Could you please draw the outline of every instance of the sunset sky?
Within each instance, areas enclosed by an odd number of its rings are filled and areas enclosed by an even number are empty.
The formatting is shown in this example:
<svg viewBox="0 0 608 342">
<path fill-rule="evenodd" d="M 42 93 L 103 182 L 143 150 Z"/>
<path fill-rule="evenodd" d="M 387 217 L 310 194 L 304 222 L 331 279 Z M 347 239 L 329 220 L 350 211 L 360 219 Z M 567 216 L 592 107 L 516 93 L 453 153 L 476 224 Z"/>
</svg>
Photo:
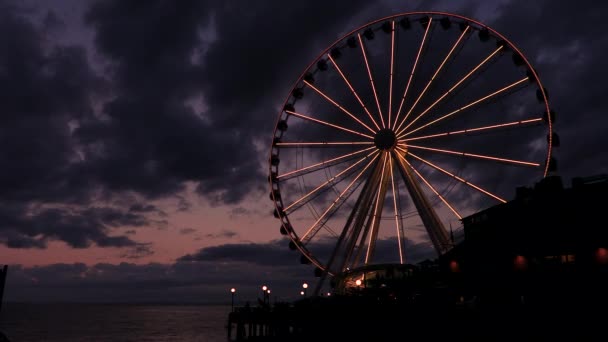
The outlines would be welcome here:
<svg viewBox="0 0 608 342">
<path fill-rule="evenodd" d="M 604 25 L 608 4 L 595 1 L 408 1 L 256 1 L 162 1 L 0 0 L 0 188 L 0 263 L 10 265 L 5 301 L 150 301 L 217 302 L 226 299 L 229 287 L 237 287 L 243 298 L 254 298 L 262 282 L 276 289 L 276 295 L 287 299 L 298 293 L 302 282 L 315 282 L 312 267 L 301 265 L 280 234 L 266 182 L 268 151 L 276 118 L 293 82 L 319 53 L 347 31 L 377 18 L 408 11 L 432 10 L 453 12 L 485 22 L 512 40 L 530 59 L 550 93 L 550 101 L 557 114 L 556 128 L 562 145 L 555 155 L 565 184 L 573 177 L 608 173 L 606 88 L 608 51 L 608 35 Z"/>
</svg>

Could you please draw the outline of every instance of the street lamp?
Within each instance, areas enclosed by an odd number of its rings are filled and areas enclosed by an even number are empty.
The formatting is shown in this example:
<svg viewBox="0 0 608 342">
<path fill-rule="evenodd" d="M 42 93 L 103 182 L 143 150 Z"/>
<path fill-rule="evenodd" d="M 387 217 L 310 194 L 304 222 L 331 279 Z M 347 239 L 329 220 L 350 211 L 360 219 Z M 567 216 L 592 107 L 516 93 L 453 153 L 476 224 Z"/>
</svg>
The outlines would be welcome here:
<svg viewBox="0 0 608 342">
<path fill-rule="evenodd" d="M 304 293 L 306 292 L 302 291 L 299 293 L 303 296 L 306 294 Z"/>
<path fill-rule="evenodd" d="M 263 302 L 264 306 L 266 304 L 267 292 L 268 291 L 269 291 L 267 286 L 265 285 L 262 286 L 263 298 Z"/>
<path fill-rule="evenodd" d="M 230 290 L 231 294 L 231 310 L 233 313 L 234 309 L 234 297 L 236 290 L 235 288 L 231 288 Z"/>
<path fill-rule="evenodd" d="M 307 283 L 303 283 L 302 288 L 303 286 L 304 291 L 302 291 L 304 296 L 306 295 L 306 289 L 308 288 L 308 284 Z"/>
</svg>

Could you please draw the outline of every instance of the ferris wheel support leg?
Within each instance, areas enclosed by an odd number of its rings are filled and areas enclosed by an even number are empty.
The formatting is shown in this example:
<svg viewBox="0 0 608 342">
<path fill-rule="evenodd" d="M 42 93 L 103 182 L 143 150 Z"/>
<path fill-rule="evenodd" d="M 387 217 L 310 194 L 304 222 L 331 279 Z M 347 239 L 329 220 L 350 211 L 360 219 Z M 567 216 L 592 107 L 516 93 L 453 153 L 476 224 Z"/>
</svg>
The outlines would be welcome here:
<svg viewBox="0 0 608 342">
<path fill-rule="evenodd" d="M 349 233 L 352 235 L 351 225 L 357 213 L 361 207 L 362 203 L 367 201 L 369 187 L 373 187 L 373 185 L 375 170 L 379 168 L 376 166 L 372 174 L 365 183 L 361 192 L 347 220 L 329 259 L 326 269 L 330 270 L 341 248 Z M 317 296 L 320 292 L 327 276 L 328 272 L 324 272 L 317 284 L 314 291 L 314 295 Z M 344 263 L 343 261 L 338 269 L 338 270 L 343 272 Z"/>
<path fill-rule="evenodd" d="M 380 160 L 370 178 L 370 187 L 364 190 L 361 195 L 363 198 L 359 209 L 351 230 L 346 249 L 345 257 L 339 269 L 342 271 L 346 269 L 347 265 L 351 265 L 351 267 L 355 267 L 356 263 L 360 258 L 360 252 L 365 243 L 366 238 L 369 230 L 370 212 L 374 202 L 374 196 L 376 193 L 380 183 L 382 167 Z M 357 255 L 353 260 L 353 256 L 357 249 Z M 361 235 L 361 231 L 364 230 L 362 237 Z"/>
<path fill-rule="evenodd" d="M 411 198 L 430 237 L 433 245 L 438 254 L 440 255 L 448 251 L 451 246 L 449 236 L 443 224 L 431 206 L 428 200 L 419 185 L 416 181 L 412 170 L 404 161 L 404 156 L 399 155 L 394 158 L 397 162 L 398 167 Z M 397 154 L 401 152 L 394 151 L 393 153 Z"/>
<path fill-rule="evenodd" d="M 374 252 L 378 234 L 380 222 L 382 217 L 382 211 L 383 211 L 386 194 L 390 178 L 389 169 L 385 166 L 389 163 L 385 162 L 382 172 L 379 191 L 378 190 L 378 195 L 376 200 L 376 204 L 372 221 L 371 233 L 368 245 L 368 249 L 366 254 L 365 263 L 366 265 L 370 262 L 373 257 Z M 387 159 L 391 157 L 387 152 Z"/>
<path fill-rule="evenodd" d="M 364 228 L 363 233 L 356 248 L 356 254 L 354 258 L 350 262 L 352 268 L 356 268 L 359 264 L 362 259 L 363 253 L 364 248 L 366 244 L 367 238 L 371 231 L 374 224 L 374 218 L 376 213 L 375 206 L 377 199 L 374 200 L 375 196 L 372 196 L 372 200 L 369 207 L 370 207 L 371 214 L 364 217 L 366 223 Z M 377 194 L 376 190 L 373 194 Z M 380 187 L 380 184 L 377 185 Z"/>
<path fill-rule="evenodd" d="M 355 243 L 358 241 L 358 244 L 355 244 L 352 252 L 356 249 L 355 257 L 350 259 L 349 262 L 352 268 L 357 268 L 362 259 L 367 263 L 369 256 L 370 246 L 375 242 L 374 237 L 374 227 L 376 227 L 377 218 L 381 212 L 382 208 L 379 204 L 380 197 L 386 195 L 386 191 L 382 192 L 382 187 L 386 165 L 385 161 L 383 161 L 382 165 L 378 164 L 377 172 L 375 182 L 375 186 L 372 190 L 370 196 L 369 203 L 367 206 L 365 214 L 361 218 L 360 225 L 357 225 L 358 231 L 354 239 Z M 368 247 L 364 258 L 362 257 L 364 248 L 367 244 Z M 359 239 L 359 233 L 363 227 L 363 232 Z M 368 242 L 368 236 L 370 236 L 369 243 Z M 348 257 L 352 257 L 352 254 Z"/>
</svg>

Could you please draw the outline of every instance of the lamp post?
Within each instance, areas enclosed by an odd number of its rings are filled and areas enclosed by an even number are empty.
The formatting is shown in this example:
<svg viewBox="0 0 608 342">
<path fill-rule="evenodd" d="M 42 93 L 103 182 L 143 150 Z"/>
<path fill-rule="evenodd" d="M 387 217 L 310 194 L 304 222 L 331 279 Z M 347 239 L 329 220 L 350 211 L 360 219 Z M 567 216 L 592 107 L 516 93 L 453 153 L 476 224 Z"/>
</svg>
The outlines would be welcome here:
<svg viewBox="0 0 608 342">
<path fill-rule="evenodd" d="M 265 306 L 266 302 L 266 298 L 268 289 L 269 288 L 265 285 L 262 286 L 263 299 L 263 303 Z"/>
<path fill-rule="evenodd" d="M 230 290 L 231 294 L 231 312 L 234 312 L 234 297 L 236 290 L 235 288 L 231 288 Z"/>
<path fill-rule="evenodd" d="M 304 293 L 306 292 L 302 291 L 299 293 L 303 296 L 306 294 Z"/>
<path fill-rule="evenodd" d="M 303 290 L 303 295 L 306 296 L 306 291 L 308 287 L 308 284 L 307 283 L 303 283 L 302 288 L 303 286 L 304 292 Z"/>
</svg>

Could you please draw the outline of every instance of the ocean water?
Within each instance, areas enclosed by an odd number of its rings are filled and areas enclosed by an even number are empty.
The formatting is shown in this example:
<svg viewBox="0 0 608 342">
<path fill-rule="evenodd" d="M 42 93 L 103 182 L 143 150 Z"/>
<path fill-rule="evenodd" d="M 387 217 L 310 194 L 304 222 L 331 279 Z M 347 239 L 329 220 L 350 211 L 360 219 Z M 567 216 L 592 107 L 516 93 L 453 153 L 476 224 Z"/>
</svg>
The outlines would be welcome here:
<svg viewBox="0 0 608 342">
<path fill-rule="evenodd" d="M 180 305 L 139 305 L 117 304 L 43 304 L 5 303 L 0 314 L 0 330 L 13 342 L 45 341 L 62 342 L 91 341 L 127 341 L 150 342 L 164 341 L 175 342 L 198 341 L 211 342 L 226 341 L 226 332 L 225 327 L 231 306 Z"/>
</svg>

